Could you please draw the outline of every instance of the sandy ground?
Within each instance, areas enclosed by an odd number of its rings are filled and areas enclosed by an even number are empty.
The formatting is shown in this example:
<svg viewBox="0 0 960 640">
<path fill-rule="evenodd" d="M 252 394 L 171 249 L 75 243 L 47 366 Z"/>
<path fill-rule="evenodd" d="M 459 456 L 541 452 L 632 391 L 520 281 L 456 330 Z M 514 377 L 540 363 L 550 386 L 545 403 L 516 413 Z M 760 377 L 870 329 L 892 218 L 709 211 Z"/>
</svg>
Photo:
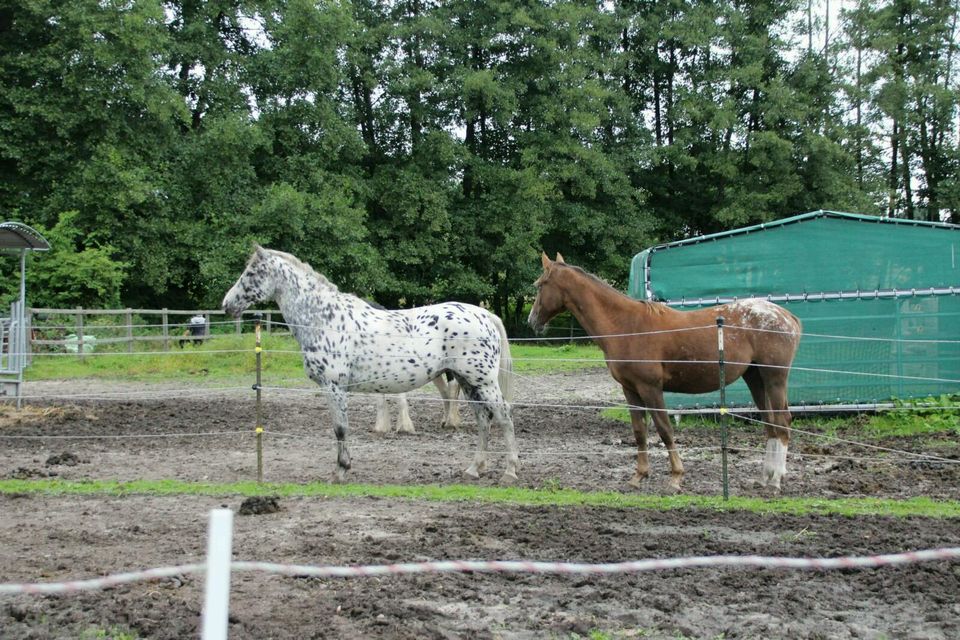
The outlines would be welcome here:
<svg viewBox="0 0 960 640">
<path fill-rule="evenodd" d="M 248 574 L 235 575 L 230 630 L 231 638 L 572 638 L 600 629 L 614 637 L 675 638 L 960 638 L 960 564 L 936 562 L 897 568 L 816 573 L 779 570 L 695 569 L 612 577 L 457 575 L 325 580 Z M 622 509 L 531 507 L 401 500 L 300 498 L 280 500 L 277 513 L 236 517 L 235 559 L 307 564 L 358 564 L 439 559 L 514 559 L 604 562 L 691 555 L 746 554 L 801 556 L 859 555 L 958 545 L 957 521 L 916 518 L 792 516 L 685 510 L 662 512 Z M 249 388 L 216 389 L 206 385 L 158 385 L 48 382 L 28 384 L 26 409 L 0 413 L 0 478 L 131 479 L 142 478 L 221 482 L 256 479 L 253 396 Z M 240 508 L 239 497 L 49 496 L 0 495 L 0 582 L 57 581 L 202 560 L 210 508 Z M 636 452 L 628 426 L 602 417 L 596 406 L 620 401 L 606 372 L 527 378 L 513 410 L 521 453 L 520 486 L 627 492 Z M 197 638 L 203 585 L 201 577 L 185 576 L 91 593 L 44 597 L 0 596 L 0 638 L 77 638 L 119 629 L 144 638 Z M 909 457 L 801 435 L 795 438 L 784 495 L 821 497 L 860 496 L 960 499 L 958 465 L 909 461 Z M 455 432 L 438 426 L 440 411 L 432 387 L 410 399 L 418 434 L 374 436 L 372 398 L 355 397 L 351 410 L 352 481 L 375 484 L 442 484 L 458 482 L 476 444 L 473 420 Z M 324 400 L 312 389 L 267 389 L 264 393 L 264 480 L 280 482 L 306 482 L 331 478 L 336 454 Z M 687 470 L 684 492 L 718 495 L 720 463 L 716 428 L 681 426 L 678 437 Z M 731 492 L 736 495 L 765 495 L 756 485 L 764 439 L 757 428 L 738 423 L 732 434 Z M 894 449 L 956 458 L 960 450 L 951 440 L 900 440 L 880 443 Z M 666 493 L 667 457 L 660 451 L 641 493 Z M 495 433 L 490 470 L 477 484 L 495 487 L 503 468 L 502 441 Z"/>
</svg>

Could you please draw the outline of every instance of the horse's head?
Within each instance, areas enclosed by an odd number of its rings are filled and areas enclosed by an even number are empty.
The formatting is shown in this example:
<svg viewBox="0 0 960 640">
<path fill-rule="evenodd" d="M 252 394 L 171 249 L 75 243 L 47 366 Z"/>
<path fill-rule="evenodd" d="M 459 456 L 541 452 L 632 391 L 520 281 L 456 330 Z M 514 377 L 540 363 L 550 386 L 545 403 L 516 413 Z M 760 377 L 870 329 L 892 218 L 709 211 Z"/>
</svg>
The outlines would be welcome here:
<svg viewBox="0 0 960 640">
<path fill-rule="evenodd" d="M 528 319 L 528 323 L 537 333 L 542 333 L 548 322 L 564 309 L 565 305 L 562 292 L 557 285 L 555 274 L 558 265 L 566 265 L 563 258 L 558 252 L 556 261 L 551 261 L 546 254 L 542 253 L 541 258 L 544 271 L 534 284 L 537 288 L 537 294 Z"/>
<path fill-rule="evenodd" d="M 225 295 L 221 307 L 228 314 L 234 317 L 239 317 L 242 312 L 252 304 L 262 302 L 269 299 L 273 296 L 275 288 L 275 279 L 272 273 L 270 255 L 269 251 L 257 245 L 243 272 L 237 281 Z"/>
</svg>

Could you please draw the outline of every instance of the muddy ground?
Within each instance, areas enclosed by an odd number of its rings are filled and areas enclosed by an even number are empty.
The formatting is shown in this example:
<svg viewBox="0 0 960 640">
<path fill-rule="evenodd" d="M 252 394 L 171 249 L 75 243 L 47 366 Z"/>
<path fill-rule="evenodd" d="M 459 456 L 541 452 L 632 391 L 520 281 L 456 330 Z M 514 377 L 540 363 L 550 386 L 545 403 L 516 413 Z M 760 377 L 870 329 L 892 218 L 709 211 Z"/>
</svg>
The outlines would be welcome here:
<svg viewBox="0 0 960 640">
<path fill-rule="evenodd" d="M 609 577 L 459 575 L 324 580 L 248 574 L 235 575 L 231 603 L 231 638 L 574 638 L 598 630 L 613 637 L 692 638 L 960 638 L 960 563 L 936 562 L 897 568 L 817 573 L 779 570 L 699 569 Z M 790 516 L 683 510 L 664 512 L 586 508 L 557 508 L 386 500 L 301 498 L 279 500 L 279 512 L 235 517 L 234 558 L 303 564 L 359 564 L 438 559 L 515 559 L 605 562 L 690 555 L 749 554 L 796 556 L 859 555 L 958 545 L 958 521 L 917 518 Z M 253 394 L 248 388 L 217 389 L 201 384 L 172 386 L 75 383 L 30 383 L 25 410 L 0 412 L 0 477 L 128 480 L 145 478 L 219 482 L 255 479 Z M 209 510 L 223 505 L 238 511 L 241 498 L 1 495 L 0 500 L 0 582 L 55 581 L 202 561 Z M 618 401 L 613 381 L 601 373 L 529 377 L 513 411 L 521 453 L 520 486 L 626 491 L 636 452 L 629 426 L 602 417 L 596 406 Z M 123 632 L 142 638 L 197 638 L 203 585 L 200 576 L 185 576 L 91 593 L 44 597 L 0 596 L 0 638 L 93 638 Z M 959 466 L 797 434 L 783 494 L 829 498 L 852 496 L 960 498 Z M 417 435 L 373 435 L 373 400 L 356 397 L 351 410 L 352 481 L 379 484 L 442 484 L 458 482 L 476 443 L 472 418 L 458 432 L 439 427 L 440 410 L 432 389 L 410 398 Z M 307 482 L 331 477 L 336 454 L 324 401 L 311 389 L 264 390 L 264 480 L 278 482 Z M 678 438 L 687 471 L 684 492 L 718 495 L 720 464 L 716 429 L 681 425 Z M 732 431 L 731 492 L 736 495 L 765 495 L 757 485 L 764 438 L 757 428 L 738 423 Z M 926 439 L 873 442 L 892 449 L 958 458 L 956 442 Z M 654 475 L 640 491 L 667 494 L 665 453 L 653 458 Z M 478 484 L 495 486 L 503 469 L 502 439 L 494 433 L 491 468 Z"/>
</svg>

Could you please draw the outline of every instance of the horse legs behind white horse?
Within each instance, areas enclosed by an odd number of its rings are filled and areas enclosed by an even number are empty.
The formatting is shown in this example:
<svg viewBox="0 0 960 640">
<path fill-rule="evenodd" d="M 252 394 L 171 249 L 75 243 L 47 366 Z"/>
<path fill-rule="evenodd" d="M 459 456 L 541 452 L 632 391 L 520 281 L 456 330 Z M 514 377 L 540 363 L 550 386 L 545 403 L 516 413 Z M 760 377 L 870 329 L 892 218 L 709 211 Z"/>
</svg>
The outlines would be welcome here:
<svg viewBox="0 0 960 640">
<path fill-rule="evenodd" d="M 415 434 L 416 432 L 409 413 L 409 407 L 405 393 L 396 394 L 398 406 L 398 411 L 396 423 L 396 431 L 399 433 Z M 377 415 L 374 428 L 374 432 L 380 434 L 386 434 L 389 430 L 390 416 L 389 411 L 388 398 L 386 394 L 379 394 L 377 401 Z"/>
<path fill-rule="evenodd" d="M 455 428 L 461 426 L 460 406 L 458 400 L 460 390 L 460 386 L 455 378 L 448 381 L 445 374 L 436 377 L 433 381 L 439 392 L 443 401 L 443 415 L 441 426 Z"/>
<path fill-rule="evenodd" d="M 433 381 L 443 400 L 443 417 L 440 426 L 456 428 L 461 425 L 460 407 L 458 399 L 460 389 L 456 379 L 447 380 L 445 374 L 436 377 Z M 396 394 L 398 409 L 396 425 L 396 432 L 401 433 L 415 434 L 416 431 L 411 419 L 406 394 Z M 388 395 L 380 394 L 377 400 L 377 414 L 373 433 L 384 434 L 389 431 L 390 419 Z"/>
</svg>

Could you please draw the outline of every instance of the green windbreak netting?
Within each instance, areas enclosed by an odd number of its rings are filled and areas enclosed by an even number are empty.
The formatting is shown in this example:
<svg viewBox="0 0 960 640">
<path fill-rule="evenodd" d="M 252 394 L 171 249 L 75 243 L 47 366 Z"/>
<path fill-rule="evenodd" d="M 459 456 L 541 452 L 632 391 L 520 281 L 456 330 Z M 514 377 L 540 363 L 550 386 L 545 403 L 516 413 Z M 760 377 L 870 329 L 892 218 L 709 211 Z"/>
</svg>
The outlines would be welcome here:
<svg viewBox="0 0 960 640">
<path fill-rule="evenodd" d="M 768 297 L 788 308 L 804 322 L 804 334 L 790 379 L 790 404 L 871 403 L 960 392 L 960 226 L 913 224 L 850 214 L 816 212 L 761 226 L 654 247 L 635 256 L 631 269 L 628 294 L 639 299 L 656 298 L 679 308 L 695 308 L 735 298 Z M 717 393 L 700 396 L 670 394 L 666 400 L 671 407 L 714 406 L 720 401 Z M 728 386 L 728 402 L 733 405 L 753 404 L 744 382 Z"/>
<path fill-rule="evenodd" d="M 709 239 L 653 248 L 645 266 L 639 255 L 631 274 L 630 294 L 640 298 L 645 280 L 655 299 L 673 301 L 730 296 L 740 297 L 831 292 L 882 291 L 939 288 L 960 285 L 960 228 L 943 226 L 895 224 L 877 218 L 820 216 L 803 219 L 789 224 L 767 225 L 750 232 L 719 234 Z"/>
<path fill-rule="evenodd" d="M 960 392 L 960 295 L 867 300 L 832 300 L 782 303 L 802 320 L 804 335 L 790 375 L 789 397 L 791 405 L 869 403 L 885 402 L 895 398 L 913 398 Z M 698 395 L 667 394 L 667 405 L 674 408 L 717 406 L 720 395 L 714 393 Z M 727 402 L 731 405 L 751 405 L 753 400 L 741 379 L 727 388 Z"/>
</svg>

